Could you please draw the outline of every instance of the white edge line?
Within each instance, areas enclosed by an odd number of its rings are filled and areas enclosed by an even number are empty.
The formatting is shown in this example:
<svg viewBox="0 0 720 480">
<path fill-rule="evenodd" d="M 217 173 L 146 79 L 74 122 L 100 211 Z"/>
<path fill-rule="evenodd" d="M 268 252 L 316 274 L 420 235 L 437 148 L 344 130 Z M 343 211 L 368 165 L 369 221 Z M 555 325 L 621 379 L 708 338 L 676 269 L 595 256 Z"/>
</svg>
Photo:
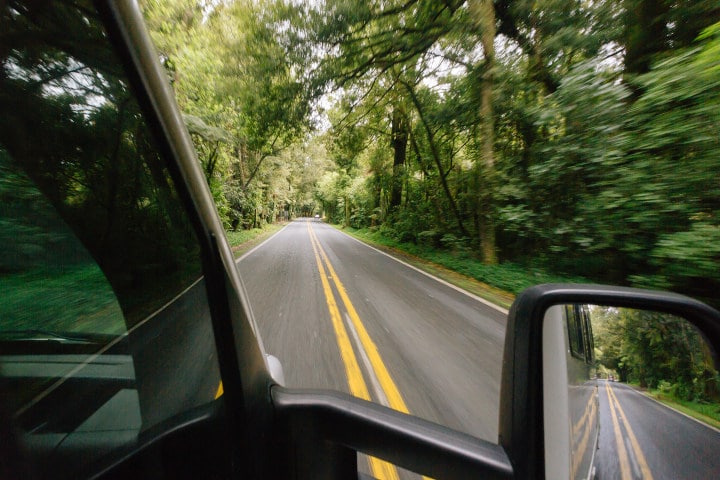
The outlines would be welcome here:
<svg viewBox="0 0 720 480">
<path fill-rule="evenodd" d="M 234 260 L 239 281 L 239 286 L 242 290 L 242 294 L 248 301 L 244 306 L 248 312 L 250 326 L 254 334 L 264 358 L 268 372 L 271 370 L 267 359 L 268 354 L 265 348 L 263 339 L 260 333 L 259 325 L 257 323 L 255 317 L 244 282 L 242 273 L 239 267 L 239 263 L 248 256 L 263 246 L 290 225 L 294 221 L 289 221 L 287 224 L 247 252 L 238 258 Z"/>
<path fill-rule="evenodd" d="M 636 393 L 645 397 L 653 401 L 659 405 L 675 412 L 683 416 L 696 422 L 701 425 L 713 430 L 718 433 L 720 433 L 720 429 L 719 429 L 696 418 L 691 416 L 668 405 L 656 399 L 650 395 L 644 392 L 640 391 L 636 389 L 630 385 L 624 384 Z"/>
<path fill-rule="evenodd" d="M 289 221 L 289 222 L 279 230 L 266 239 L 261 243 L 239 257 L 239 258 L 235 259 L 235 263 L 237 264 L 248 256 L 255 252 L 257 250 L 262 247 L 268 242 L 294 222 L 295 220 Z"/>
<path fill-rule="evenodd" d="M 593 444 L 592 451 L 592 456 L 590 461 L 588 473 L 586 478 L 591 479 L 595 478 L 595 475 L 592 474 L 595 467 L 596 467 L 595 463 L 596 455 L 598 449 L 599 437 L 600 433 L 599 414 L 599 407 L 600 409 L 599 400 L 599 396 L 597 399 L 598 402 L 597 407 L 598 411 L 598 415 L 596 419 L 598 423 L 598 427 Z"/>
<path fill-rule="evenodd" d="M 392 259 L 399 263 L 424 275 L 469 297 L 506 315 L 510 312 L 508 310 L 493 303 L 455 285 L 419 268 L 412 265 L 362 241 L 332 226 L 330 227 L 334 230 L 350 238 L 367 247 Z"/>
</svg>

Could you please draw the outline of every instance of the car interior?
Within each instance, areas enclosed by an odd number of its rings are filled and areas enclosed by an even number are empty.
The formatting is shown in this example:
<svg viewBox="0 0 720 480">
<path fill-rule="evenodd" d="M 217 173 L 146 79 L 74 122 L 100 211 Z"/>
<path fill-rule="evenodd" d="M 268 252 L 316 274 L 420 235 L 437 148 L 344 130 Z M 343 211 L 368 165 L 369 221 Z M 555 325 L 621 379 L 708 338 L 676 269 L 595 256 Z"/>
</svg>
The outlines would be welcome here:
<svg viewBox="0 0 720 480">
<path fill-rule="evenodd" d="M 39 0 L 31 2 L 9 1 L 2 4 L 0 99 L 0 222 L 13 234 L 2 240 L 7 253 L 0 266 L 7 273 L 0 282 L 8 312 L 0 334 L 1 478 L 105 479 L 252 478 L 336 479 L 358 478 L 358 454 L 365 454 L 431 478 L 546 478 L 548 456 L 543 399 L 543 328 L 546 310 L 555 305 L 595 304 L 658 310 L 679 315 L 698 327 L 716 353 L 720 342 L 720 313 L 688 297 L 627 288 L 586 285 L 543 285 L 517 296 L 508 316 L 501 385 L 498 442 L 491 442 L 340 392 L 286 388 L 264 351 L 233 256 L 167 78 L 148 35 L 136 1 Z"/>
</svg>

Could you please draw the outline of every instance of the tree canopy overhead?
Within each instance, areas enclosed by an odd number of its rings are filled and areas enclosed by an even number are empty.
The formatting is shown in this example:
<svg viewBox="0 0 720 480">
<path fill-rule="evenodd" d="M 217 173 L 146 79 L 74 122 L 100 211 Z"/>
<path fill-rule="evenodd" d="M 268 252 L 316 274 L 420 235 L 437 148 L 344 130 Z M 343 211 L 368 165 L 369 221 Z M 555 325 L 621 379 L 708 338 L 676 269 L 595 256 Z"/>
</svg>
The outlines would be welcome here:
<svg viewBox="0 0 720 480">
<path fill-rule="evenodd" d="M 197 145 L 200 157 L 227 227 L 238 228 L 301 214 L 322 213 L 332 222 L 376 229 L 399 240 L 455 249 L 484 261 L 538 266 L 599 281 L 677 290 L 718 304 L 715 293 L 720 289 L 720 197 L 718 175 L 720 168 L 720 7 L 711 1 L 628 0 L 618 1 L 550 0 L 531 1 L 327 0 L 306 3 L 286 0 L 208 2 L 171 0 L 145 2 L 145 13 Z"/>
</svg>

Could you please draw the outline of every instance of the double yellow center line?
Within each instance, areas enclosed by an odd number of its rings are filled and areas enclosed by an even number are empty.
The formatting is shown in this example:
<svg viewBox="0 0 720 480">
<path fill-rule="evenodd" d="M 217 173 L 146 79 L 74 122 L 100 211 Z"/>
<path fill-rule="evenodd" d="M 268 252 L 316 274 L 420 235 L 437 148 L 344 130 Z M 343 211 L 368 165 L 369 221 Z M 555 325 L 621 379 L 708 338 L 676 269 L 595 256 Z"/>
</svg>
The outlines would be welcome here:
<svg viewBox="0 0 720 480">
<path fill-rule="evenodd" d="M 640 470 L 641 477 L 646 480 L 652 480 L 653 478 L 645 457 L 634 434 L 632 429 L 610 383 L 606 382 L 606 390 L 612 421 L 621 473 L 622 480 L 630 480 L 633 478 L 630 467 L 628 453 L 625 444 L 620 426 L 621 422 L 627 434 L 630 444 L 630 453 L 632 453 L 637 463 Z"/>
<path fill-rule="evenodd" d="M 583 415 L 578 422 L 573 425 L 572 434 L 574 455 L 573 456 L 571 468 L 572 478 L 577 478 L 577 473 L 585 456 L 591 440 L 591 433 L 596 431 L 597 413 L 597 402 L 596 395 L 597 391 L 594 387 L 591 394 L 588 399 Z"/>
<path fill-rule="evenodd" d="M 379 353 L 376 345 L 371 338 L 362 322 L 334 268 L 313 230 L 311 223 L 307 221 L 307 226 L 328 309 L 345 369 L 351 394 L 362 399 L 371 400 L 369 392 L 348 333 L 349 327 L 354 338 L 359 339 L 358 349 L 362 357 L 367 360 L 372 371 L 368 375 L 374 375 L 387 401 L 387 406 L 404 413 L 409 413 L 407 406 Z M 370 456 L 370 465 L 373 475 L 380 479 L 399 479 L 395 466 Z M 331 281 L 347 314 L 348 328 L 343 321 L 335 294 L 331 286 Z"/>
</svg>

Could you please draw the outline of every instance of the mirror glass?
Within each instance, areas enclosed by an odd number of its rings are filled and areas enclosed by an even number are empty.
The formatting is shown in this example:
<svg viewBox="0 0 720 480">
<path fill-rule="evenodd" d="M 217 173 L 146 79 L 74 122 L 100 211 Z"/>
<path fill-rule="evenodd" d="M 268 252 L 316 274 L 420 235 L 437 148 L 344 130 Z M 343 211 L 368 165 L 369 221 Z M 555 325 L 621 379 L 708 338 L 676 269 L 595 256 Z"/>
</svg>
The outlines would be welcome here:
<svg viewBox="0 0 720 480">
<path fill-rule="evenodd" d="M 720 466 L 720 383 L 711 348 L 697 329 L 688 320 L 661 312 L 591 305 L 556 305 L 547 310 L 543 327 L 543 368 L 546 468 L 546 478 L 595 478 L 604 479 L 719 478 Z"/>
</svg>

